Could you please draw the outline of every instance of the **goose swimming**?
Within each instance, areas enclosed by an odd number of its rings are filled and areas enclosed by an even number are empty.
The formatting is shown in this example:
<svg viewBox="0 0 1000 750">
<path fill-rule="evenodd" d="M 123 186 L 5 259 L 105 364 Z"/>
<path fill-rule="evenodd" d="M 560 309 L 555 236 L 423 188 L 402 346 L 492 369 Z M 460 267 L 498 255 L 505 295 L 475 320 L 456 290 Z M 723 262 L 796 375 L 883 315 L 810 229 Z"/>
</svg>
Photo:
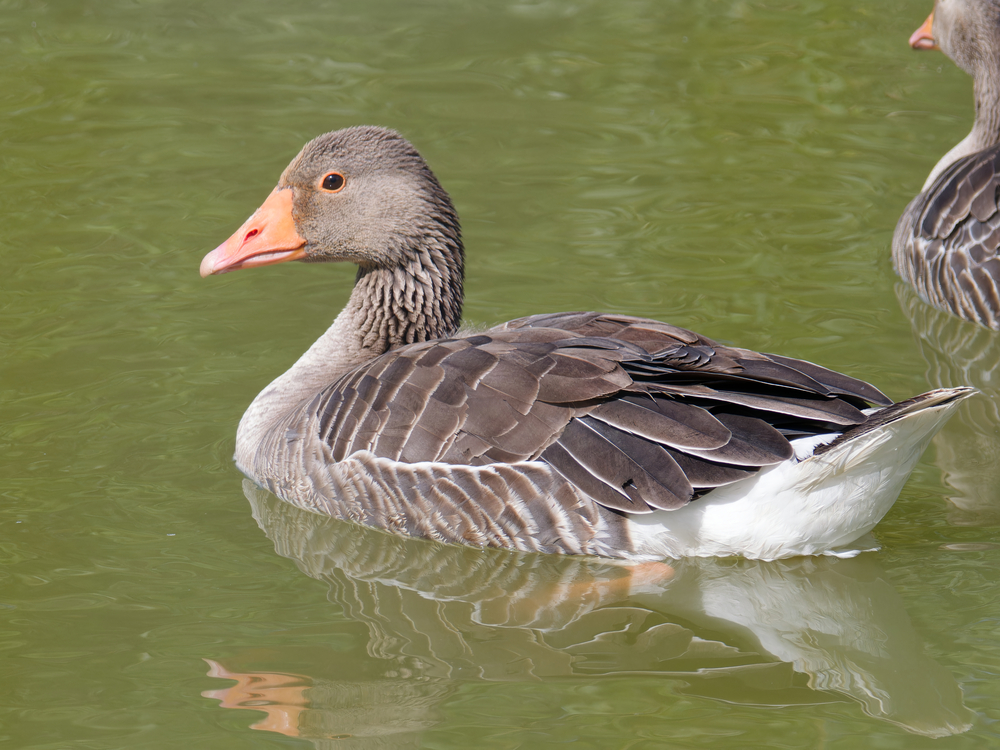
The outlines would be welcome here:
<svg viewBox="0 0 1000 750">
<path fill-rule="evenodd" d="M 807 362 L 723 345 L 684 329 L 640 317 L 583 312 L 533 315 L 478 332 L 460 330 L 465 257 L 458 218 L 450 198 L 414 147 L 394 131 L 365 125 L 328 133 L 309 142 L 288 166 L 264 203 L 227 241 L 203 258 L 201 276 L 290 261 L 355 263 L 359 269 L 350 299 L 329 328 L 294 365 L 264 389 L 245 412 L 237 431 L 235 462 L 249 478 L 296 506 L 397 533 L 468 545 L 637 559 L 737 555 L 765 559 L 828 553 L 854 554 L 851 544 L 871 530 L 890 508 L 926 444 L 972 388 L 938 389 L 895 404 L 872 385 Z"/>
<path fill-rule="evenodd" d="M 919 193 L 906 208 L 896 226 L 892 243 L 893 261 L 898 274 L 915 288 L 924 300 L 935 307 L 995 330 L 1000 330 L 1000 212 L 997 205 L 1000 188 L 1000 5 L 994 0 L 937 0 L 933 12 L 910 39 L 910 46 L 918 50 L 940 49 L 974 78 L 975 118 L 971 132 L 937 162 Z"/>
</svg>

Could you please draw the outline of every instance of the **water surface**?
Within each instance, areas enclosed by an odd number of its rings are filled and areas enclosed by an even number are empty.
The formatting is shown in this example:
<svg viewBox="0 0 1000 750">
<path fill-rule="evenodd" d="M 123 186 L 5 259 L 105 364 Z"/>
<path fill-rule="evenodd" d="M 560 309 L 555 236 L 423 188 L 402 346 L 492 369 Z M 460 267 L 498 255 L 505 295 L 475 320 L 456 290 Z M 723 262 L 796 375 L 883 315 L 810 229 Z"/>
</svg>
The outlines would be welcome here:
<svg viewBox="0 0 1000 750">
<path fill-rule="evenodd" d="M 308 3 L 0 2 L 0 204 L 0 496 L 1 743 L 15 748 L 248 747 L 583 747 L 980 747 L 997 742 L 1000 654 L 997 606 L 1000 436 L 996 377 L 1000 337 L 929 309 L 897 282 L 888 256 L 894 221 L 934 163 L 971 126 L 971 82 L 940 54 L 911 52 L 905 41 L 930 10 L 929 2 L 729 2 L 724 0 Z M 985 390 L 942 431 L 876 535 L 884 550 L 852 561 L 685 562 L 670 575 L 635 576 L 613 565 L 406 543 L 301 514 L 244 486 L 230 460 L 236 423 L 254 394 L 319 336 L 350 291 L 353 269 L 295 264 L 201 280 L 197 264 L 256 208 L 304 141 L 327 130 L 364 122 L 397 128 L 416 144 L 457 202 L 468 247 L 467 319 L 486 325 L 534 312 L 593 308 L 660 318 L 726 342 L 811 360 L 867 379 L 898 399 L 933 386 L 969 383 Z"/>
</svg>

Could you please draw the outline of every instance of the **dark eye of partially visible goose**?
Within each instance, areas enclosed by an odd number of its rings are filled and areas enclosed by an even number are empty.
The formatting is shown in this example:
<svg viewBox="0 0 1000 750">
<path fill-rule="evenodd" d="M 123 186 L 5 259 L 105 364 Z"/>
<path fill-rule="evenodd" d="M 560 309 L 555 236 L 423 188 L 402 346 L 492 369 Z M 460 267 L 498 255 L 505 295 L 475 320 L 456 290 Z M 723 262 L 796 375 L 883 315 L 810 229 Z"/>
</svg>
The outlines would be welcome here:
<svg viewBox="0 0 1000 750">
<path fill-rule="evenodd" d="M 345 179 L 343 175 L 334 172 L 325 176 L 322 183 L 322 188 L 327 191 L 336 192 L 342 189 L 345 184 Z"/>
</svg>

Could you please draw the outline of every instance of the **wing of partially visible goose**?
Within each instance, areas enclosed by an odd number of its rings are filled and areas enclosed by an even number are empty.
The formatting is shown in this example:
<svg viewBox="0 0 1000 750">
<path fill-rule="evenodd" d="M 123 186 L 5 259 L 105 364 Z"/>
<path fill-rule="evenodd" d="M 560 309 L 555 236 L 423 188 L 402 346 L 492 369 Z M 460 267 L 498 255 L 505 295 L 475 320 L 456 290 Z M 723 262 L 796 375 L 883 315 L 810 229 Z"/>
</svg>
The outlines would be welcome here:
<svg viewBox="0 0 1000 750">
<path fill-rule="evenodd" d="M 994 329 L 1000 328 L 1000 211 L 997 206 L 1000 195 L 1000 145 L 958 160 L 942 173 L 929 188 L 916 197 L 901 217 L 893 242 L 897 269 L 931 305 Z"/>
</svg>

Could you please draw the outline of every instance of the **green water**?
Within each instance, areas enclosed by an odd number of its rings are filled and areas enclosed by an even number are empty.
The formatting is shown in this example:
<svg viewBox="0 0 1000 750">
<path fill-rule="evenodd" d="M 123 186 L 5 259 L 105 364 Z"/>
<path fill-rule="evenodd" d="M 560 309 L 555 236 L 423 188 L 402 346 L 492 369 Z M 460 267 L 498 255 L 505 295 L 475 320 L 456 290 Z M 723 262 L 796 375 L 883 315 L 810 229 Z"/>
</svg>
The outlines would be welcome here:
<svg viewBox="0 0 1000 750">
<path fill-rule="evenodd" d="M 930 311 L 898 285 L 888 258 L 896 218 L 934 163 L 971 125 L 971 82 L 940 54 L 911 52 L 905 41 L 930 10 L 929 0 L 879 2 L 677 0 L 497 2 L 55 2 L 0 0 L 0 676 L 0 746 L 15 748 L 520 748 L 572 746 L 582 748 L 982 748 L 1000 741 L 1000 612 L 997 605 L 1000 508 L 1000 336 Z M 897 399 L 942 384 L 970 383 L 984 389 L 938 436 L 876 535 L 884 549 L 852 560 L 682 563 L 670 578 L 635 579 L 605 563 L 461 550 L 392 539 L 306 515 L 245 487 L 230 460 L 236 423 L 249 401 L 324 329 L 350 290 L 352 269 L 294 264 L 201 280 L 197 264 L 256 208 L 305 139 L 360 122 L 397 127 L 416 144 L 456 200 L 468 245 L 467 319 L 486 325 L 533 312 L 594 308 L 657 317 L 721 340 L 812 360 L 870 380 Z"/>
</svg>

